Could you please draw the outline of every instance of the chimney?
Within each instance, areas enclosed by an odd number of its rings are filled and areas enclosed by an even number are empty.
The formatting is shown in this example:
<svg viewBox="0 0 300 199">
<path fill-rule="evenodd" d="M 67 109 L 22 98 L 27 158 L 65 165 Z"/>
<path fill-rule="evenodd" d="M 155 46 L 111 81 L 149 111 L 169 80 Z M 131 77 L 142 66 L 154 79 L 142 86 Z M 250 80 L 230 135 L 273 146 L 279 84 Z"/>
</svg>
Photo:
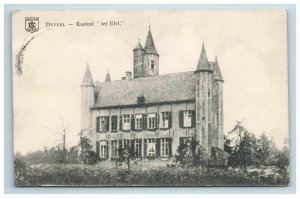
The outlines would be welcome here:
<svg viewBox="0 0 300 199">
<path fill-rule="evenodd" d="M 130 81 L 131 79 L 131 75 L 133 74 L 129 71 L 126 71 L 126 77 L 125 75 L 126 79 L 125 77 L 126 81 Z"/>
</svg>

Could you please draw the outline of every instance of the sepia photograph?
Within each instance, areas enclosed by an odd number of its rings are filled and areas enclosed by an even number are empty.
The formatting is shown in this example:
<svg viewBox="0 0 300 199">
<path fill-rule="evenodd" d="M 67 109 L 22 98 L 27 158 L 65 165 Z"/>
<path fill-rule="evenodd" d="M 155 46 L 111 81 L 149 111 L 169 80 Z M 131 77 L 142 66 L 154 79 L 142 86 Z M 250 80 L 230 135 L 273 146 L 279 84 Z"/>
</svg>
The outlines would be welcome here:
<svg viewBox="0 0 300 199">
<path fill-rule="evenodd" d="M 160 187 L 245 186 L 289 186 L 290 182 L 288 76 L 287 11 L 282 9 L 256 10 L 182 10 L 159 10 L 15 10 L 11 12 L 12 30 L 13 146 L 14 185 L 18 187 L 58 186 L 139 187 L 143 186 Z"/>
</svg>

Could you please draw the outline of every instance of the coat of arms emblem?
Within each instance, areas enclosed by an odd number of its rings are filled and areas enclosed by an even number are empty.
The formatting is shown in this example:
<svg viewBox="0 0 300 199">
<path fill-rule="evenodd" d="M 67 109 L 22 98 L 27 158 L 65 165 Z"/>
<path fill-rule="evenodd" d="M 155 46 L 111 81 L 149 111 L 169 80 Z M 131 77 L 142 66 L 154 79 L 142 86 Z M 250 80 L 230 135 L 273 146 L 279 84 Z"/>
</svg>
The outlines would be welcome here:
<svg viewBox="0 0 300 199">
<path fill-rule="evenodd" d="M 27 32 L 31 32 L 31 33 L 35 32 L 39 30 L 39 18 L 37 17 L 26 17 L 25 20 L 25 29 Z"/>
</svg>

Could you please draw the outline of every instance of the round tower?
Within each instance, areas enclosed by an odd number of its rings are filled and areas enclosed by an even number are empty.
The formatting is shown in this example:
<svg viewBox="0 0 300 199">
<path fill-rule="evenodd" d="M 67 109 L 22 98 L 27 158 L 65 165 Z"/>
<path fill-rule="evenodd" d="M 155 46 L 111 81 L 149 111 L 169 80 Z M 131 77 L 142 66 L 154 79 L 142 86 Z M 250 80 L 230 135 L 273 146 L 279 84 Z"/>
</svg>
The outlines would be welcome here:
<svg viewBox="0 0 300 199">
<path fill-rule="evenodd" d="M 86 136 L 87 137 L 93 142 L 92 125 L 92 113 L 90 109 L 90 108 L 94 106 L 95 98 L 95 87 L 89 67 L 89 65 L 87 65 L 86 72 L 85 72 L 83 80 L 81 84 L 81 132 L 82 136 Z"/>
<path fill-rule="evenodd" d="M 159 75 L 159 54 L 158 54 L 156 49 L 154 43 L 151 31 L 149 25 L 149 29 L 145 45 L 144 49 L 143 66 L 143 76 L 152 76 Z"/>
<path fill-rule="evenodd" d="M 215 75 L 214 77 L 216 90 L 217 98 L 217 115 L 218 137 L 218 148 L 224 150 L 224 136 L 223 117 L 223 82 L 224 82 L 219 66 L 217 57 L 216 55 L 215 62 Z"/>
<path fill-rule="evenodd" d="M 144 53 L 144 49 L 141 44 L 139 40 L 136 46 L 133 50 L 133 58 L 134 78 L 142 77 L 143 75 L 143 61 Z"/>
<path fill-rule="evenodd" d="M 211 95 L 212 81 L 211 83 L 213 69 L 208 61 L 205 49 L 204 44 L 203 44 L 201 53 L 197 68 L 195 72 L 196 78 L 196 92 L 195 96 L 196 106 L 196 139 L 203 148 L 210 154 L 211 145 L 210 140 L 211 116 Z"/>
</svg>

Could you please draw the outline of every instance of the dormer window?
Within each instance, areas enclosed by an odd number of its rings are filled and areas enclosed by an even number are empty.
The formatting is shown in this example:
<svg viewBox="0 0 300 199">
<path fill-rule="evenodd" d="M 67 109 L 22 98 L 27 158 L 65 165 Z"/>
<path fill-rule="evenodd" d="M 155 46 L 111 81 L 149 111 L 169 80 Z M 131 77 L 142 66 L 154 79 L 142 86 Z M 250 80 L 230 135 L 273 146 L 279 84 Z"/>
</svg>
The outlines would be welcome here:
<svg viewBox="0 0 300 199">
<path fill-rule="evenodd" d="M 137 104 L 141 104 L 145 103 L 145 96 L 143 95 L 139 96 L 137 98 Z"/>
<path fill-rule="evenodd" d="M 154 69 L 154 60 L 151 60 L 151 69 Z"/>
</svg>

